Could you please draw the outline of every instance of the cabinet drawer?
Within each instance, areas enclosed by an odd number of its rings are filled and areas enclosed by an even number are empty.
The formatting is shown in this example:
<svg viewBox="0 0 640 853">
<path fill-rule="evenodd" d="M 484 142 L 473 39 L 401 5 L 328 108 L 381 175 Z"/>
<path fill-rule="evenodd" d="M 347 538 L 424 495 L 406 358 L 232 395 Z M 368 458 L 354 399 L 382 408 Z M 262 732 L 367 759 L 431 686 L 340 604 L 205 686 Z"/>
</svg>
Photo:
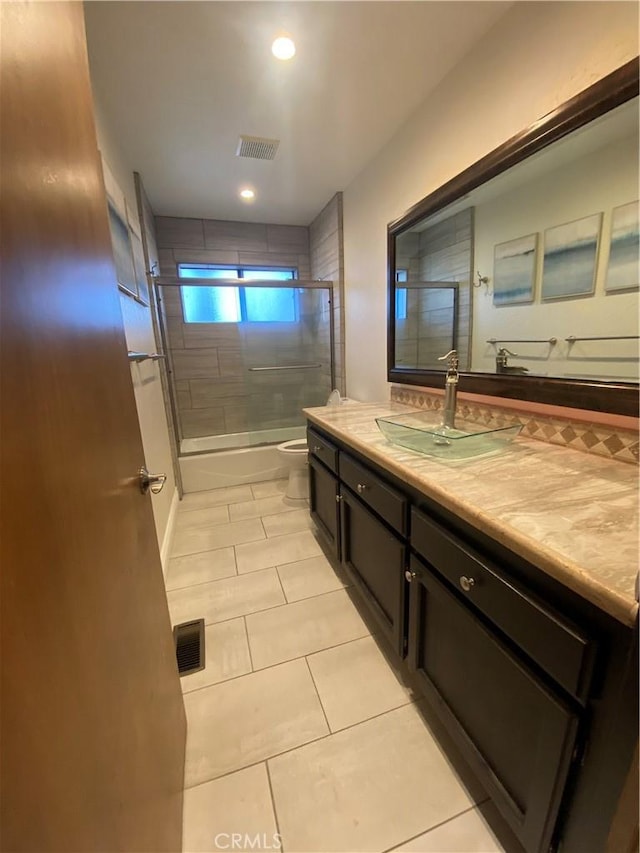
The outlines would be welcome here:
<svg viewBox="0 0 640 853">
<path fill-rule="evenodd" d="M 405 537 L 407 533 L 407 502 L 404 496 L 397 492 L 376 475 L 344 453 L 341 455 L 340 470 L 341 480 L 345 483 L 390 526 Z"/>
<path fill-rule="evenodd" d="M 412 513 L 412 548 L 447 579 L 450 583 L 565 689 L 578 698 L 585 698 L 589 685 L 593 650 L 588 638 L 584 633 L 519 587 L 508 575 L 465 543 L 413 508 Z"/>
<path fill-rule="evenodd" d="M 307 430 L 307 443 L 309 451 L 333 472 L 338 474 L 338 449 L 335 445 L 315 431 L 310 426 Z"/>
</svg>

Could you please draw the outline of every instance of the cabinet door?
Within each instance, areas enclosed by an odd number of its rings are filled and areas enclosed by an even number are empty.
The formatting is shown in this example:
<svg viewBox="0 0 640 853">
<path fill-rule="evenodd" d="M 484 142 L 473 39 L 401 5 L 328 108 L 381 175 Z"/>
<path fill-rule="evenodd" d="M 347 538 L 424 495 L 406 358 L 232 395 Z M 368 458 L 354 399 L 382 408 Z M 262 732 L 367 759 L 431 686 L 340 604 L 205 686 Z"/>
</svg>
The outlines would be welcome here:
<svg viewBox="0 0 640 853">
<path fill-rule="evenodd" d="M 463 603 L 414 558 L 412 567 L 409 664 L 421 674 L 424 687 L 434 709 L 463 750 L 469 762 L 529 853 L 548 850 L 575 743 L 577 728 L 577 716 L 522 664 Z"/>
<path fill-rule="evenodd" d="M 310 454 L 309 456 L 309 491 L 311 516 L 325 537 L 333 554 L 340 560 L 339 511 L 339 490 L 337 478 Z"/>
<path fill-rule="evenodd" d="M 362 594 L 374 617 L 398 654 L 404 657 L 405 647 L 404 637 L 406 588 L 404 573 L 406 566 L 406 549 L 403 543 L 380 521 L 345 487 L 341 487 L 342 523 L 342 560 L 354 583 Z"/>
</svg>

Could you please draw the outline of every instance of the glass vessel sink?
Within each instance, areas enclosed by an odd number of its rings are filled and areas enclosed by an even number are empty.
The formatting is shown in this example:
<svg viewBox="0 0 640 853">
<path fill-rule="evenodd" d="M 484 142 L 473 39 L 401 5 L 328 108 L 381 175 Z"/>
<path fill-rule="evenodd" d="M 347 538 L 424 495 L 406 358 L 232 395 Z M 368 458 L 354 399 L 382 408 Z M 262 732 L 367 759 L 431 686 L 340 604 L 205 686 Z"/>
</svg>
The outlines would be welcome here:
<svg viewBox="0 0 640 853">
<path fill-rule="evenodd" d="M 428 455 L 449 459 L 461 459 L 503 451 L 521 431 L 522 425 L 516 425 L 494 428 L 456 417 L 456 428 L 442 426 L 442 414 L 431 412 L 416 412 L 375 419 L 378 427 L 391 443 Z"/>
</svg>

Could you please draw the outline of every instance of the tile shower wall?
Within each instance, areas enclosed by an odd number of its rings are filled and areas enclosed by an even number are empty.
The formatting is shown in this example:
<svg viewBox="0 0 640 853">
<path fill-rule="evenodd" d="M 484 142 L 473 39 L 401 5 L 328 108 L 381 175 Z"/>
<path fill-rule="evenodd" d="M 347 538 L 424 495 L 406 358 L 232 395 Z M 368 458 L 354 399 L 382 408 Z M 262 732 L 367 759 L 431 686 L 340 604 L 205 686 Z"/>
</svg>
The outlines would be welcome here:
<svg viewBox="0 0 640 853">
<path fill-rule="evenodd" d="M 247 366 L 266 366 L 304 357 L 313 358 L 315 342 L 321 342 L 325 331 L 314 327 L 319 293 L 301 294 L 301 323 L 294 328 L 285 323 L 236 324 L 217 324 L 214 332 L 210 324 L 184 324 L 178 289 L 164 287 L 162 304 L 171 357 L 176 402 L 182 438 L 233 433 L 298 423 L 300 409 L 308 403 L 305 395 L 314 389 L 305 384 L 305 375 L 296 371 L 278 374 L 247 374 Z M 176 277 L 178 263 L 200 263 L 263 266 L 296 267 L 300 279 L 310 279 L 309 232 L 307 227 L 167 217 L 158 216 L 155 220 L 161 275 Z M 331 389 L 329 376 L 320 379 L 323 394 Z"/>
<path fill-rule="evenodd" d="M 298 268 L 299 279 L 308 279 L 311 273 L 309 255 L 309 230 L 303 226 L 279 225 L 157 216 L 155 221 L 161 275 L 176 276 L 178 263 L 202 263 L 259 266 L 266 265 Z"/>
<path fill-rule="evenodd" d="M 626 429 L 564 417 L 548 416 L 523 409 L 481 403 L 459 397 L 457 411 L 460 416 L 485 425 L 505 426 L 513 424 L 523 424 L 522 434 L 527 437 L 620 461 L 637 464 L 639 457 L 639 438 L 637 430 Z M 391 385 L 390 400 L 426 410 L 441 410 L 443 403 L 443 395 L 416 387 Z"/>
<path fill-rule="evenodd" d="M 311 276 L 313 280 L 333 281 L 334 349 L 335 385 L 343 396 L 346 392 L 346 384 L 344 370 L 344 341 L 345 337 L 344 316 L 344 262 L 343 239 L 343 216 L 342 193 L 338 192 L 327 204 L 309 227 Z"/>
</svg>

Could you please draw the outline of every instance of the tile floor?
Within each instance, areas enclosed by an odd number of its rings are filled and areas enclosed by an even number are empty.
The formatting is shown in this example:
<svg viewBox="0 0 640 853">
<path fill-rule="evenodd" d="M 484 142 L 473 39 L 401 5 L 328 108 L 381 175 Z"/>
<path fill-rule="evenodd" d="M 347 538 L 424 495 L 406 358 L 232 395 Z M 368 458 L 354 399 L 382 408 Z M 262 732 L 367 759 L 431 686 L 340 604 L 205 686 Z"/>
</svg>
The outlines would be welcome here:
<svg viewBox="0 0 640 853">
<path fill-rule="evenodd" d="M 283 480 L 186 495 L 180 506 L 166 581 L 172 624 L 204 617 L 206 625 L 206 668 L 182 679 L 188 726 L 185 784 L 183 847 L 185 853 L 225 850 L 283 850 L 289 853 L 340 853 L 399 851 L 411 853 L 501 853 L 503 849 L 485 821 L 478 803 L 453 770 L 420 712 L 420 698 L 389 659 L 352 600 L 346 579 L 321 550 L 307 509 L 285 503 Z"/>
</svg>

